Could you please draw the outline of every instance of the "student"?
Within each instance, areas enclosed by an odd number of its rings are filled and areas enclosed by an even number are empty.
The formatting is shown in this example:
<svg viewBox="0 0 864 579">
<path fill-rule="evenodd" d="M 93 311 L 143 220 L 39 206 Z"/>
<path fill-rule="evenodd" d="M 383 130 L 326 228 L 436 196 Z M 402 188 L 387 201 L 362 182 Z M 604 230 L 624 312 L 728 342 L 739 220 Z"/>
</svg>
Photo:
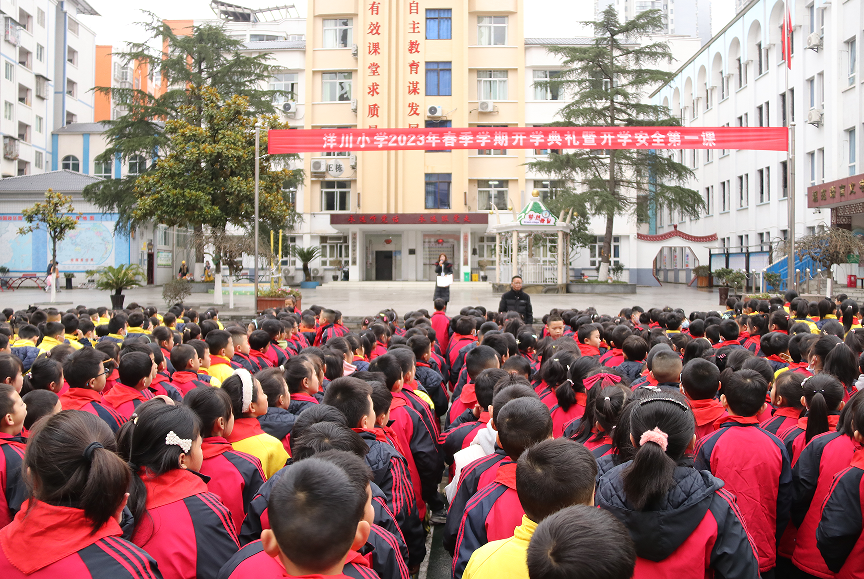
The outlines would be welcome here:
<svg viewBox="0 0 864 579">
<path fill-rule="evenodd" d="M 209 477 L 207 487 L 210 492 L 220 497 L 222 503 L 230 510 L 235 530 L 240 530 L 249 504 L 265 481 L 260 459 L 252 455 L 234 450 L 227 439 L 233 431 L 234 421 L 230 397 L 223 388 L 194 388 L 183 400 L 183 404 L 195 412 L 201 422 L 203 435 L 202 448 L 203 461 L 199 470 L 202 475 Z"/>
<path fill-rule="evenodd" d="M 598 361 L 601 353 L 599 349 L 602 341 L 598 327 L 593 324 L 584 324 L 579 327 L 578 334 L 579 349 L 582 356 L 593 358 Z"/>
<path fill-rule="evenodd" d="M 103 361 L 107 355 L 94 348 L 84 348 L 77 351 L 64 363 L 63 370 L 64 378 L 70 389 L 60 396 L 60 402 L 65 410 L 80 410 L 94 414 L 106 422 L 113 432 L 117 432 L 127 419 L 108 404 L 103 402 L 101 393 L 105 390 L 107 372 Z"/>
<path fill-rule="evenodd" d="M 10 523 L 21 507 L 25 494 L 25 486 L 22 476 L 22 465 L 26 441 L 21 435 L 27 413 L 26 405 L 13 387 L 7 384 L 0 384 L 0 528 L 4 527 Z"/>
<path fill-rule="evenodd" d="M 407 344 L 412 350 L 415 356 L 416 364 L 415 377 L 418 383 L 428 394 L 434 404 L 436 416 L 440 417 L 445 413 L 449 402 L 443 376 L 431 367 L 430 362 L 432 351 L 432 344 L 428 337 L 420 335 L 410 337 Z"/>
<path fill-rule="evenodd" d="M 154 376 L 149 388 L 155 395 L 162 395 L 167 396 L 177 403 L 182 402 L 183 396 L 181 392 L 170 382 L 170 376 L 167 369 L 166 360 L 161 349 L 157 343 L 141 344 L 128 344 L 127 346 L 136 346 L 149 349 L 148 353 L 156 367 L 156 373 Z"/>
<path fill-rule="evenodd" d="M 793 464 L 797 461 L 803 449 L 814 437 L 827 432 L 836 430 L 839 422 L 840 412 L 844 405 L 843 399 L 844 389 L 840 381 L 832 375 L 825 373 L 804 379 L 801 385 L 803 394 L 800 400 L 806 408 L 806 412 L 793 427 L 779 433 Z"/>
<path fill-rule="evenodd" d="M 157 561 L 162 576 L 166 579 L 214 579 L 222 565 L 240 548 L 230 513 L 215 494 L 209 492 L 205 482 L 198 473 L 203 460 L 200 421 L 195 413 L 185 406 L 169 406 L 159 399 L 141 405 L 136 414 L 137 419 L 127 422 L 118 435 L 119 454 L 129 463 L 132 475 L 127 506 L 133 515 L 132 542 L 144 549 Z"/>
<path fill-rule="evenodd" d="M 287 452 L 290 447 L 290 437 L 297 415 L 289 412 L 291 397 L 282 371 L 278 368 L 269 368 L 255 374 L 255 378 L 261 383 L 262 389 L 268 400 L 267 413 L 258 417 L 262 430 L 281 441 Z"/>
<path fill-rule="evenodd" d="M 270 367 L 279 366 L 271 360 L 271 341 L 270 334 L 262 330 L 254 330 L 248 337 L 249 347 L 249 358 L 251 362 L 257 366 L 258 370 L 264 369 Z"/>
<path fill-rule="evenodd" d="M 752 370 L 733 371 L 727 368 L 721 375 L 722 392 L 721 401 L 728 414 L 719 425 L 718 431 L 700 440 L 696 448 L 696 467 L 710 472 L 726 483 L 725 489 L 735 495 L 744 522 L 756 546 L 761 575 L 771 574 L 776 565 L 776 546 L 789 520 L 792 495 L 792 481 L 790 460 L 786 448 L 777 437 L 759 428 L 757 416 L 764 410 L 767 383 L 760 374 Z"/>
<path fill-rule="evenodd" d="M 476 334 L 477 329 L 473 317 L 467 316 L 459 316 L 451 319 L 451 325 L 454 331 L 448 342 L 444 357 L 451 368 L 450 383 L 454 385 L 459 376 L 453 376 L 452 369 L 457 360 L 460 351 L 466 346 L 477 341 Z"/>
<path fill-rule="evenodd" d="M 656 352 L 651 360 L 648 384 L 655 382 L 653 385 L 665 391 L 676 392 L 680 391 L 680 378 L 683 367 L 681 359 L 678 354 L 669 349 L 664 349 Z"/>
<path fill-rule="evenodd" d="M 313 346 L 320 347 L 327 343 L 330 338 L 343 336 L 348 332 L 347 328 L 338 322 L 337 311 L 330 309 L 323 309 L 319 316 L 319 325 L 314 339 Z"/>
<path fill-rule="evenodd" d="M 24 466 L 32 483 L 28 491 L 27 510 L 0 531 L 0 571 L 5 579 L 23 579 L 27 577 L 68 577 L 78 579 L 105 577 L 137 579 L 153 579 L 160 576 L 160 569 L 148 553 L 122 538 L 122 531 L 118 521 L 125 504 L 130 475 L 128 468 L 116 454 L 116 444 L 112 432 L 101 420 L 83 412 L 65 411 L 44 421 L 32 435 L 24 460 Z"/>
<path fill-rule="evenodd" d="M 38 346 L 38 349 L 43 353 L 48 352 L 56 346 L 66 343 L 65 334 L 65 329 L 61 323 L 57 322 L 49 322 L 45 324 L 44 336 Z"/>
<path fill-rule="evenodd" d="M 471 409 L 478 415 L 475 421 L 464 422 L 441 433 L 439 441 L 445 464 L 453 464 L 455 454 L 470 445 L 477 434 L 484 430 L 490 422 L 494 390 L 497 383 L 503 379 L 510 378 L 506 370 L 491 368 L 482 371 L 477 377 L 474 385 L 477 402 L 475 408 Z"/>
<path fill-rule="evenodd" d="M 633 392 L 623 384 L 618 376 L 603 373 L 591 376 L 588 381 L 596 376 L 601 377 L 589 391 L 585 414 L 581 419 L 574 422 L 565 434 L 569 438 L 581 443 L 598 459 L 612 451 L 612 436 L 623 409 Z M 607 377 L 619 378 L 617 383 Z"/>
<path fill-rule="evenodd" d="M 720 341 L 712 346 L 715 350 L 724 347 L 729 347 L 738 349 L 744 347 L 738 342 L 739 336 L 739 328 L 738 323 L 731 319 L 727 319 L 722 321 L 719 325 L 719 337 Z"/>
<path fill-rule="evenodd" d="M 468 382 L 459 390 L 454 390 L 452 403 L 446 414 L 444 423 L 449 427 L 463 412 L 473 410 L 477 402 L 473 382 L 482 371 L 488 368 L 500 368 L 500 362 L 497 352 L 489 346 L 480 345 L 470 351 L 465 358 L 465 362 L 467 370 Z"/>
<path fill-rule="evenodd" d="M 221 381 L 216 377 L 210 374 L 211 360 L 207 343 L 200 339 L 187 341 L 186 344 L 194 348 L 198 357 L 199 361 L 198 375 L 197 379 L 211 386 L 217 387 L 221 387 Z"/>
<path fill-rule="evenodd" d="M 622 325 L 614 328 L 610 334 L 610 339 L 612 348 L 601 356 L 599 360 L 600 364 L 607 367 L 617 367 L 626 359 L 623 350 L 623 344 L 632 334 L 631 330 L 627 327 Z"/>
<path fill-rule="evenodd" d="M 684 366 L 681 375 L 681 391 L 694 414 L 697 440 L 714 432 L 716 424 L 725 413 L 724 407 L 716 398 L 720 386 L 719 381 L 720 373 L 716 365 L 705 359 L 698 358 L 690 361 Z"/>
<path fill-rule="evenodd" d="M 446 352 L 449 340 L 449 333 L 450 319 L 446 314 L 446 307 L 447 303 L 442 299 L 438 298 L 433 303 L 435 311 L 430 319 L 432 327 L 435 330 L 437 342 L 440 347 L 441 352 Z"/>
<path fill-rule="evenodd" d="M 550 516 L 537 526 L 527 550 L 527 576 L 531 579 L 567 579 L 587 577 L 594 579 L 628 579 L 633 577 L 637 561 L 636 550 L 626 528 L 612 516 L 602 510 L 580 505 L 566 508 Z"/>
<path fill-rule="evenodd" d="M 94 348 L 105 355 L 104 364 L 106 372 L 106 381 L 104 390 L 102 392 L 103 396 L 108 393 L 119 380 L 119 374 L 118 369 L 119 363 L 120 345 L 111 341 L 105 341 L 97 344 Z"/>
<path fill-rule="evenodd" d="M 112 342 L 118 345 L 122 345 L 128 330 L 128 317 L 122 313 L 118 313 L 107 322 L 107 324 L 109 333 L 98 340 L 101 342 Z"/>
<path fill-rule="evenodd" d="M 777 375 L 771 388 L 770 396 L 772 405 L 775 409 L 773 416 L 761 423 L 760 427 L 782 439 L 790 429 L 795 428 L 804 411 L 804 407 L 801 401 L 804 395 L 802 383 L 806 377 L 803 373 L 786 371 Z"/>
<path fill-rule="evenodd" d="M 723 488 L 723 482 L 692 467 L 686 456 L 695 443 L 695 423 L 692 412 L 681 394 L 672 392 L 651 392 L 634 404 L 630 417 L 630 436 L 635 448 L 634 459 L 610 470 L 599 478 L 596 496 L 598 506 L 610 512 L 626 526 L 635 545 L 637 558 L 634 578 L 669 577 L 673 570 L 687 569 L 695 576 L 708 576 L 715 573 L 727 578 L 755 578 L 758 574 L 758 565 L 753 546 L 740 520 L 734 496 Z M 698 531 L 699 527 L 712 529 L 709 534 Z"/>
<path fill-rule="evenodd" d="M 542 441 L 528 449 L 518 460 L 515 475 L 516 491 L 524 512 L 520 526 L 516 527 L 512 537 L 490 542 L 477 548 L 471 555 L 463 575 L 464 579 L 476 579 L 508 577 L 514 579 L 528 579 L 527 556 L 528 545 L 538 524 L 561 509 L 577 504 L 593 506 L 594 484 L 597 468 L 593 457 L 583 446 L 566 439 Z"/>
<path fill-rule="evenodd" d="M 22 399 L 28 411 L 23 424 L 22 436 L 26 438 L 36 422 L 42 418 L 48 416 L 52 416 L 58 413 L 62 410 L 62 406 L 59 400 L 59 396 L 50 390 L 34 390 L 24 395 Z"/>
<path fill-rule="evenodd" d="M 213 330 L 208 332 L 205 341 L 209 350 L 210 358 L 210 366 L 208 370 L 209 374 L 217 379 L 220 383 L 233 374 L 233 370 L 241 366 L 235 365 L 232 361 L 235 353 L 235 349 L 232 336 L 230 333 L 224 330 Z"/>
<path fill-rule="evenodd" d="M 231 360 L 236 367 L 242 367 L 246 369 L 251 373 L 255 373 L 262 368 L 250 358 L 250 346 L 248 336 L 244 328 L 236 326 L 231 326 L 228 330 L 231 336 L 234 347 L 234 355 Z"/>
<path fill-rule="evenodd" d="M 516 462 L 523 452 L 535 444 L 552 437 L 552 421 L 547 406 L 539 401 L 528 398 L 521 398 L 507 403 L 501 410 L 497 424 L 499 444 L 510 459 L 500 465 L 492 482 L 481 488 L 468 502 L 462 515 L 454 550 L 452 569 L 452 579 L 460 579 L 471 555 L 478 547 L 492 541 L 513 537 L 514 530 L 520 523 L 524 512 L 516 492 Z"/>
<path fill-rule="evenodd" d="M 288 359 L 287 352 L 279 345 L 279 341 L 284 335 L 284 328 L 278 320 L 267 319 L 261 323 L 261 331 L 266 332 L 269 338 L 269 346 L 266 351 L 265 356 L 270 363 L 270 366 L 275 367 L 284 366 Z"/>
<path fill-rule="evenodd" d="M 150 356 L 141 352 L 132 351 L 125 354 L 121 359 L 119 369 L 119 382 L 109 393 L 104 396 L 104 400 L 109 404 L 122 416 L 128 420 L 140 404 L 154 397 L 149 387 L 156 373 L 156 366 Z"/>
<path fill-rule="evenodd" d="M 197 387 L 210 385 L 199 379 L 198 371 L 200 367 L 200 360 L 197 352 L 195 348 L 189 344 L 175 345 L 170 354 L 173 367 L 174 365 L 175 371 L 172 376 L 172 384 L 176 388 L 185 396 L 188 392 Z"/>
<path fill-rule="evenodd" d="M 810 352 L 810 366 L 815 374 L 826 373 L 834 376 L 844 385 L 844 401 L 848 401 L 857 390 L 854 385 L 858 376 L 858 359 L 847 345 L 835 336 L 822 335 L 812 346 Z"/>
<path fill-rule="evenodd" d="M 314 395 L 318 393 L 320 388 L 318 375 L 312 361 L 303 355 L 290 358 L 284 368 L 284 376 L 290 395 L 290 402 L 288 410 L 291 414 L 298 415 L 309 406 L 319 404 L 318 400 Z"/>
<path fill-rule="evenodd" d="M 24 377 L 24 381 L 21 392 L 27 393 L 37 390 L 47 390 L 59 394 L 64 390 L 63 368 L 61 363 L 49 357 L 43 357 L 36 360 Z"/>
<path fill-rule="evenodd" d="M 626 338 L 622 345 L 622 350 L 624 359 L 617 367 L 619 372 L 631 383 L 639 376 L 643 369 L 645 359 L 649 349 L 646 341 L 638 335 L 633 335 Z"/>
<path fill-rule="evenodd" d="M 768 315 L 755 313 L 748 317 L 747 322 L 749 335 L 742 345 L 754 354 L 759 355 L 761 339 L 768 331 Z"/>
<path fill-rule="evenodd" d="M 562 436 L 567 427 L 582 417 L 585 413 L 588 395 L 585 380 L 592 372 L 596 373 L 600 371 L 594 358 L 588 357 L 572 358 L 571 353 L 564 351 L 544 363 L 542 372 L 545 382 L 550 386 L 558 381 L 556 377 L 565 371 L 567 378 L 554 388 L 554 396 L 540 396 L 548 406 L 554 400 L 550 410 L 553 421 L 553 435 L 557 438 Z"/>
<path fill-rule="evenodd" d="M 170 353 L 174 346 L 174 334 L 170 329 L 164 326 L 159 326 L 153 329 L 152 335 L 153 339 L 159 346 L 165 359 L 169 377 L 175 372 L 175 368 L 170 360 Z"/>
<path fill-rule="evenodd" d="M 36 343 L 41 335 L 38 329 L 34 325 L 26 324 L 18 328 L 17 339 L 10 340 L 9 347 L 11 350 L 11 354 L 21 362 L 24 371 L 29 370 L 32 365 L 42 352 L 36 347 Z"/>
<path fill-rule="evenodd" d="M 231 400 L 234 425 L 231 435 L 226 437 L 234 449 L 257 457 L 261 462 L 265 477 L 268 478 L 283 467 L 289 456 L 282 444 L 281 441 L 263 431 L 257 418 L 267 413 L 268 400 L 261 387 L 261 383 L 244 369 L 238 369 L 221 386 L 228 394 Z"/>
</svg>

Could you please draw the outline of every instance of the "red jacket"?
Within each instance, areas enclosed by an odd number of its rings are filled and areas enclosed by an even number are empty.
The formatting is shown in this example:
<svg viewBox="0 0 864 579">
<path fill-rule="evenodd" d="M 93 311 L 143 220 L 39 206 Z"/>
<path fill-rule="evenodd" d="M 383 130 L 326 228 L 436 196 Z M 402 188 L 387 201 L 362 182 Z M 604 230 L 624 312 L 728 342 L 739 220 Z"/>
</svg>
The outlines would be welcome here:
<svg viewBox="0 0 864 579">
<path fill-rule="evenodd" d="M 22 467 L 26 444 L 26 439 L 19 435 L 15 436 L 0 433 L 0 529 L 10 524 L 24 501 L 26 493 L 26 489 L 22 476 Z"/>
<path fill-rule="evenodd" d="M 692 400 L 688 398 L 687 401 L 693 412 L 696 423 L 696 434 L 697 440 L 712 433 L 716 430 L 715 425 L 726 413 L 721 403 L 717 399 L 697 400 Z"/>
<path fill-rule="evenodd" d="M 265 579 L 289 576 L 278 558 L 271 557 L 264 551 L 260 540 L 248 544 L 234 554 L 219 574 L 219 579 L 246 579 L 250 578 Z M 377 573 L 370 568 L 368 560 L 358 553 L 351 550 L 341 575 L 326 576 L 335 579 L 345 578 L 358 579 L 380 579 Z"/>
<path fill-rule="evenodd" d="M 208 437 L 202 441 L 202 450 L 204 459 L 200 470 L 201 474 L 211 478 L 207 483 L 207 490 L 218 496 L 223 504 L 230 510 L 235 529 L 240 530 L 247 508 L 265 479 L 260 460 L 253 455 L 233 450 L 231 444 L 223 437 Z"/>
<path fill-rule="evenodd" d="M 445 358 L 451 367 L 454 365 L 461 349 L 470 344 L 476 342 L 476 337 L 472 335 L 463 335 L 454 333 L 454 334 L 450 339 L 447 346 Z"/>
<path fill-rule="evenodd" d="M 112 518 L 94 532 L 90 521 L 84 517 L 83 510 L 35 501 L 26 506 L 11 524 L 0 530 L 0 577 L 7 579 L 95 579 L 99 578 L 134 579 L 157 579 L 161 576 L 154 560 L 148 553 L 122 538 L 122 531 L 118 523 Z"/>
<path fill-rule="evenodd" d="M 94 414 L 106 422 L 115 434 L 128 419 L 120 414 L 112 407 L 108 404 L 104 402 L 100 393 L 90 389 L 82 388 L 71 388 L 60 396 L 60 401 L 64 410 L 79 410 Z"/>
<path fill-rule="evenodd" d="M 793 466 L 797 461 L 806 444 L 806 431 L 808 418 L 805 416 L 800 418 L 794 427 L 781 431 L 778 435 L 785 445 Z M 828 414 L 829 427 L 830 431 L 835 431 L 839 423 L 839 412 Z"/>
<path fill-rule="evenodd" d="M 387 346 L 380 342 L 376 341 L 371 352 L 369 356 L 369 360 L 371 361 L 378 357 L 383 355 L 387 353 Z"/>
<path fill-rule="evenodd" d="M 205 386 L 209 385 L 200 380 L 198 374 L 194 372 L 184 370 L 175 372 L 172 377 L 172 383 L 184 396 L 193 389 L 200 386 Z"/>
<path fill-rule="evenodd" d="M 829 569 L 836 574 L 837 579 L 859 579 L 864 565 L 864 534 L 862 530 L 862 502 L 864 495 L 864 450 L 857 450 L 854 454 L 849 467 L 841 471 L 835 476 L 822 507 L 821 519 L 816 532 L 817 547 Z"/>
<path fill-rule="evenodd" d="M 597 347 L 582 343 L 578 344 L 580 352 L 583 357 L 600 357 L 600 351 Z"/>
<path fill-rule="evenodd" d="M 563 436 L 566 427 L 575 420 L 582 418 L 586 408 L 587 394 L 582 392 L 575 393 L 576 401 L 566 412 L 557 403 L 552 406 L 551 411 L 551 415 L 553 423 L 553 436 L 556 438 Z M 548 398 L 552 400 L 557 400 L 554 394 Z"/>
<path fill-rule="evenodd" d="M 130 419 L 136 408 L 143 402 L 154 398 L 153 393 L 148 390 L 141 391 L 118 382 L 110 392 L 104 396 L 104 400 L 117 410 L 126 420 Z"/>
<path fill-rule="evenodd" d="M 427 429 L 421 417 L 406 401 L 403 397 L 397 396 L 394 392 L 390 417 L 393 422 L 391 427 L 401 448 L 408 450 L 405 456 L 407 460 L 420 518 L 424 518 L 426 510 L 426 501 L 432 499 L 437 492 L 437 486 L 441 479 L 443 464 L 437 446 L 437 437 Z"/>
<path fill-rule="evenodd" d="M 445 416 L 445 424 L 448 428 L 465 410 L 473 410 L 477 402 L 474 383 L 470 381 L 463 386 L 458 397 L 453 400 Z"/>
<path fill-rule="evenodd" d="M 599 361 L 601 365 L 608 367 L 616 367 L 624 361 L 624 357 L 623 350 L 619 348 L 612 348 L 601 356 Z"/>
<path fill-rule="evenodd" d="M 441 349 L 441 351 L 446 352 L 450 337 L 449 336 L 449 332 L 450 318 L 442 311 L 435 311 L 431 317 L 431 325 L 435 332 L 437 341 Z"/>
<path fill-rule="evenodd" d="M 776 409 L 773 415 L 770 419 L 763 421 L 760 425 L 760 427 L 773 434 L 780 437 L 782 433 L 786 433 L 791 428 L 795 427 L 804 410 L 803 408 L 781 407 Z"/>
<path fill-rule="evenodd" d="M 439 441 L 444 459 L 447 464 L 452 464 L 456 453 L 470 445 L 479 432 L 485 429 L 491 418 L 490 412 L 481 412 L 479 419 L 471 422 L 466 422 L 442 432 L 439 437 Z"/>
</svg>

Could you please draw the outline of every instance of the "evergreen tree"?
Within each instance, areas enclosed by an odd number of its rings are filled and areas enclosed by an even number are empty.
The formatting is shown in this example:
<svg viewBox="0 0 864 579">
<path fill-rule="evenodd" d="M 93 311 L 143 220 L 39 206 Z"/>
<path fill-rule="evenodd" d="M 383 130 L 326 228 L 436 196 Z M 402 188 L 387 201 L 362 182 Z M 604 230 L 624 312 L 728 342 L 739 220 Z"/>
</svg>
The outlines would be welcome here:
<svg viewBox="0 0 864 579">
<path fill-rule="evenodd" d="M 28 225 L 18 229 L 18 235 L 25 235 L 42 228 L 46 230 L 51 243 L 52 255 L 52 263 L 57 263 L 57 245 L 71 232 L 77 228 L 78 218 L 81 214 L 75 210 L 71 197 L 55 191 L 49 188 L 45 194 L 45 203 L 37 202 L 33 206 L 22 211 L 23 219 Z"/>
<path fill-rule="evenodd" d="M 535 84 L 566 90 L 571 101 L 558 112 L 562 120 L 551 124 L 558 126 L 672 126 L 680 124 L 665 107 L 642 103 L 644 91 L 669 80 L 673 74 L 651 67 L 663 60 L 671 61 L 671 52 L 666 42 L 641 43 L 642 39 L 661 30 L 664 23 L 658 10 L 649 10 L 622 24 L 617 13 L 611 6 L 602 12 L 600 21 L 584 23 L 594 28 L 595 38 L 591 45 L 550 47 L 550 52 L 560 57 L 566 68 L 555 78 Z M 556 213 L 565 207 L 573 207 L 577 214 L 605 217 L 605 229 L 598 280 L 607 281 L 610 266 L 614 220 L 616 216 L 633 215 L 640 221 L 646 221 L 649 207 L 673 209 L 695 218 L 703 208 L 703 201 L 697 192 L 682 185 L 693 177 L 693 172 L 683 164 L 674 161 L 666 152 L 632 149 L 587 149 L 550 155 L 548 159 L 529 163 L 534 170 L 567 182 L 566 190 L 549 206 Z M 575 238 L 585 240 L 584 234 Z"/>
</svg>

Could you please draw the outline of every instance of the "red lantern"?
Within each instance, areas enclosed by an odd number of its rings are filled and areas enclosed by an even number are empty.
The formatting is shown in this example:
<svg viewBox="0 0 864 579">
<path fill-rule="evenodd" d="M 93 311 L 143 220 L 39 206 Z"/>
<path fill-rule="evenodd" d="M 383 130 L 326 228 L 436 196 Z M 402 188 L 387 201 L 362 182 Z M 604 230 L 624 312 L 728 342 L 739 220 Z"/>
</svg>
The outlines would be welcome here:
<svg viewBox="0 0 864 579">
<path fill-rule="evenodd" d="M 443 244 L 444 240 L 440 238 L 435 241 L 440 245 Z"/>
<path fill-rule="evenodd" d="M 388 245 L 392 243 L 392 239 L 389 238 L 385 240 L 384 243 Z"/>
</svg>

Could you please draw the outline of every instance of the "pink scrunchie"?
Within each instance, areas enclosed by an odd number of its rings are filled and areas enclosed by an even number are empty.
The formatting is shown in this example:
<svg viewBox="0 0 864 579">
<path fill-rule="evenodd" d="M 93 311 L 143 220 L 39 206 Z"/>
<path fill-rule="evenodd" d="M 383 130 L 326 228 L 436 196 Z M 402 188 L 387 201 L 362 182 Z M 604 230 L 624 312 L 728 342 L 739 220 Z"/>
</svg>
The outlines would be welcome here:
<svg viewBox="0 0 864 579">
<path fill-rule="evenodd" d="M 645 432 L 640 436 L 640 446 L 644 445 L 647 442 L 653 442 L 660 446 L 663 451 L 665 452 L 668 446 L 668 435 L 657 427 L 653 429 Z"/>
<path fill-rule="evenodd" d="M 582 381 L 586 389 L 590 389 L 598 382 L 607 380 L 612 383 L 621 383 L 621 377 L 617 375 L 609 373 L 598 373 L 587 378 Z"/>
</svg>

